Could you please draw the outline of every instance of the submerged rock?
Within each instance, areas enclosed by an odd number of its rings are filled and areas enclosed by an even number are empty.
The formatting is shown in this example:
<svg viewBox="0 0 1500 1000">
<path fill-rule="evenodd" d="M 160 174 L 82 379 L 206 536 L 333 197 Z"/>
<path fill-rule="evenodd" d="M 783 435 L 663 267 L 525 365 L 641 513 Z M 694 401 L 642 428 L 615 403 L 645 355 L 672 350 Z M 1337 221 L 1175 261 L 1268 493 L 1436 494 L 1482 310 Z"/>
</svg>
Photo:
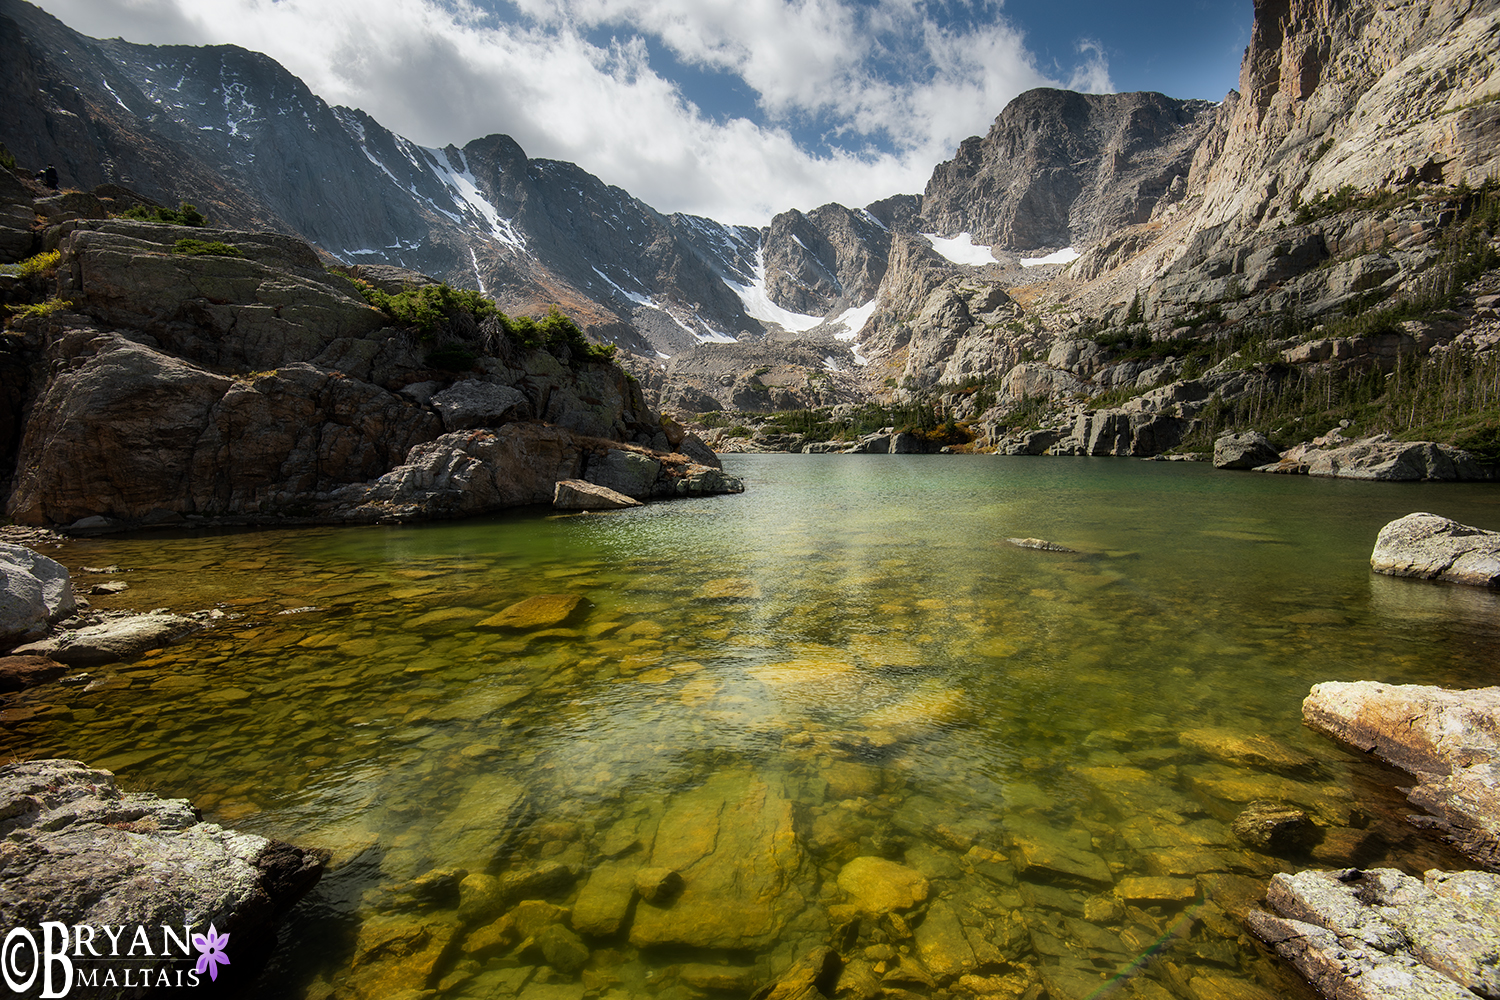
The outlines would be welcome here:
<svg viewBox="0 0 1500 1000">
<path fill-rule="evenodd" d="M 529 631 L 559 627 L 571 621 L 587 609 L 587 602 L 577 595 L 551 594 L 532 597 L 510 606 L 478 623 L 480 627 Z"/>
<path fill-rule="evenodd" d="M 70 760 L 39 760 L 0 766 L 0 832 L 5 844 L 5 862 L 0 868 L 0 920 L 5 926 L 37 928 L 45 920 L 69 925 L 175 927 L 190 923 L 195 933 L 205 933 L 210 925 L 231 935 L 235 975 L 274 942 L 274 920 L 317 883 L 325 862 L 323 856 L 279 842 L 201 822 L 191 802 L 120 790 L 113 774 Z M 171 960 L 151 953 L 131 957 L 131 968 L 156 967 Z"/>
<path fill-rule="evenodd" d="M 1394 686 L 1371 682 L 1317 684 L 1303 704 L 1303 719 L 1310 727 L 1363 751 L 1369 751 L 1418 778 L 1418 785 L 1407 794 L 1412 802 L 1430 812 L 1458 848 L 1488 868 L 1500 869 L 1500 731 L 1500 687 L 1458 691 L 1419 685 Z"/>
<path fill-rule="evenodd" d="M 792 804 L 779 787 L 748 774 L 728 772 L 714 775 L 703 785 L 674 797 L 661 819 L 651 853 L 649 867 L 668 868 L 681 874 L 685 888 L 665 907 L 641 901 L 630 930 L 630 942 L 638 948 L 677 944 L 695 948 L 758 949 L 775 942 L 792 916 L 804 909 L 805 901 L 793 882 L 806 860 L 793 825 Z"/>
<path fill-rule="evenodd" d="M 1500 587 L 1500 533 L 1469 526 L 1431 513 L 1417 512 L 1389 523 L 1380 530 L 1371 558 L 1372 568 L 1375 572 L 1397 577 L 1410 577 L 1485 587 Z"/>
<path fill-rule="evenodd" d="M 1312 829 L 1311 821 L 1302 810 L 1279 803 L 1258 800 L 1250 804 L 1233 822 L 1232 831 L 1241 842 L 1268 853 L 1284 853 L 1294 851 L 1304 846 Z"/>
<path fill-rule="evenodd" d="M 886 859 L 874 857 L 858 857 L 846 864 L 838 875 L 838 886 L 860 913 L 877 917 L 893 911 L 909 910 L 928 899 L 930 889 L 928 880 L 918 872 Z"/>
</svg>

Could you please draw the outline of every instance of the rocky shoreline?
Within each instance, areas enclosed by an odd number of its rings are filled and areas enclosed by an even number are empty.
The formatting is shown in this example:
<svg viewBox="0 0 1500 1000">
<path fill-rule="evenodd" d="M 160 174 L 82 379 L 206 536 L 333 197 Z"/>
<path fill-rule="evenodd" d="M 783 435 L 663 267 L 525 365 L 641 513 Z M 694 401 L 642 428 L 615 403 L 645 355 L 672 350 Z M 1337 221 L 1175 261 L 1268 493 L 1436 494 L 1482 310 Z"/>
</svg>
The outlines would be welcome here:
<svg viewBox="0 0 1500 1000">
<path fill-rule="evenodd" d="M 1244 923 L 1326 996 L 1347 1000 L 1459 1000 L 1473 996 L 1500 997 L 1500 712 L 1500 686 L 1461 691 L 1418 685 L 1392 685 L 1364 682 L 1315 684 L 1301 708 L 1305 724 L 1332 739 L 1402 769 L 1415 780 L 1406 797 L 1423 813 L 1407 817 L 1412 825 L 1436 831 L 1484 870 L 1455 872 L 1429 870 L 1419 879 L 1393 869 L 1311 871 L 1273 876 L 1265 901 L 1271 911 L 1249 910 Z M 1387 525 L 1380 533 L 1371 561 L 1374 572 L 1492 588 L 1496 583 L 1500 536 L 1430 514 L 1416 513 Z"/>
<path fill-rule="evenodd" d="M 562 316 L 513 321 L 421 274 L 390 267 L 328 269 L 308 243 L 278 235 L 107 218 L 99 198 L 80 196 L 48 231 L 56 252 L 25 282 L 10 281 L 0 297 L 19 304 L 0 345 L 0 373 L 16 406 L 15 419 L 0 423 L 0 466 L 16 470 L 6 489 L 6 514 L 20 524 L 86 533 L 161 527 L 391 523 L 473 516 L 525 505 L 551 505 L 557 481 L 584 480 L 642 500 L 738 492 L 744 488 L 700 439 L 647 405 L 639 384 Z M 4 191 L 0 198 L 33 205 L 29 192 Z"/>
</svg>

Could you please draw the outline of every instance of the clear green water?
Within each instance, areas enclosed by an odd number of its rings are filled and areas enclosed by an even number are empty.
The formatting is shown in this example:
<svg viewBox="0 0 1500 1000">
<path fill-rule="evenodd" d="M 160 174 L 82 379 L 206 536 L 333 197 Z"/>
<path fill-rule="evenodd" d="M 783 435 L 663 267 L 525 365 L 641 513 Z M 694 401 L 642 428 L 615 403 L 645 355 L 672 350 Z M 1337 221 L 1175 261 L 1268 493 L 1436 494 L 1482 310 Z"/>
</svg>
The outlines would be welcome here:
<svg viewBox="0 0 1500 1000">
<path fill-rule="evenodd" d="M 583 996 L 743 996 L 819 945 L 834 943 L 847 959 L 840 995 L 868 997 L 881 985 L 921 995 L 1094 997 L 1310 996 L 1231 919 L 1273 871 L 1357 863 L 1410 869 L 1463 863 L 1407 824 L 1392 776 L 1301 728 L 1299 702 L 1322 679 L 1488 685 L 1500 642 L 1495 594 L 1371 576 L 1367 558 L 1380 525 L 1417 509 L 1500 527 L 1500 492 L 1483 486 L 1373 484 L 1231 474 L 1175 463 L 925 456 L 728 456 L 747 493 L 608 514 L 552 518 L 541 512 L 443 525 L 77 540 L 57 554 L 71 568 L 119 564 L 132 589 L 97 606 L 224 611 L 217 628 L 139 661 L 93 671 L 100 684 L 36 689 L 7 702 L 0 754 L 75 757 L 117 771 L 126 785 L 191 798 L 210 820 L 332 851 L 333 869 L 289 919 L 280 949 L 255 990 L 263 995 L 376 997 L 432 988 L 437 996 L 581 1000 Z M 1229 825 L 1254 798 L 1293 803 L 1314 818 L 1322 842 L 1279 858 L 1245 848 Z M 926 899 L 888 915 L 862 898 L 847 865 L 859 857 L 885 858 L 926 877 Z M 521 634 L 479 626 L 496 611 L 536 594 L 579 594 L 593 606 L 569 627 Z M 676 867 L 687 884 L 671 906 L 628 901 L 638 867 Z M 454 869 L 511 880 L 486 907 L 469 881 L 461 910 Z M 1014 548 L 1014 536 L 1052 539 L 1077 555 Z"/>
</svg>

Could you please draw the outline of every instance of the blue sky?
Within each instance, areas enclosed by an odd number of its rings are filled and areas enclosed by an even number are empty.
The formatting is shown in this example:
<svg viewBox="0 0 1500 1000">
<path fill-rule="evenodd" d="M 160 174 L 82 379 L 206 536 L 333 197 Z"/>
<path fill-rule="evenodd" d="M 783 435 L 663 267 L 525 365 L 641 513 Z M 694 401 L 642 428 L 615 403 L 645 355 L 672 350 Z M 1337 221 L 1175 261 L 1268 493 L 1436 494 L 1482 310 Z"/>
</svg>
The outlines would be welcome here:
<svg viewBox="0 0 1500 1000">
<path fill-rule="evenodd" d="M 331 103 L 360 107 L 393 130 L 426 145 L 461 144 L 494 131 L 511 135 L 532 155 L 570 160 L 664 211 L 688 211 L 735 223 L 765 224 L 774 212 L 836 201 L 857 206 L 894 193 L 920 193 L 933 168 L 967 135 L 982 134 L 1010 99 L 1033 86 L 1056 86 L 1093 92 L 1153 89 L 1175 96 L 1219 100 L 1235 85 L 1252 18 L 1251 0 L 1141 0 L 1137 2 L 996 0 L 38 0 L 41 6 L 84 34 L 149 43 L 238 44 L 270 54 Z"/>
</svg>

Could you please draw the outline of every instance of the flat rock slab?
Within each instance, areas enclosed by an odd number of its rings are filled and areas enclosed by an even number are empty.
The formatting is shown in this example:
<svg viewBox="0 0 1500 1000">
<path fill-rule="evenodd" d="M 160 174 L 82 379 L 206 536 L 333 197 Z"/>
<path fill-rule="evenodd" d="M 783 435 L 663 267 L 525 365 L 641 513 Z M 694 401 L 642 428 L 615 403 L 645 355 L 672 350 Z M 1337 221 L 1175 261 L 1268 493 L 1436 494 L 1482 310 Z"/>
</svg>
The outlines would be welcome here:
<svg viewBox="0 0 1500 1000">
<path fill-rule="evenodd" d="M 127 660 L 147 651 L 172 644 L 202 629 L 204 624 L 188 617 L 164 613 L 151 613 L 139 615 L 128 614 L 108 619 L 102 623 L 73 630 L 66 630 L 45 640 L 17 648 L 14 652 L 23 655 L 41 655 L 72 666 L 93 666 Z"/>
<path fill-rule="evenodd" d="M 559 627 L 584 614 L 588 606 L 584 599 L 576 595 L 551 594 L 532 597 L 510 606 L 478 623 L 480 627 L 511 629 L 519 631 L 528 631 Z"/>
<path fill-rule="evenodd" d="M 1431 513 L 1417 512 L 1389 523 L 1379 532 L 1371 558 L 1372 570 L 1385 575 L 1433 580 L 1491 588 L 1500 587 L 1500 533 L 1469 526 Z"/>
<path fill-rule="evenodd" d="M 1500 870 L 1500 687 L 1458 691 L 1415 685 L 1392 686 L 1373 682 L 1329 683 L 1315 685 L 1303 705 L 1303 720 L 1314 729 L 1361 750 L 1374 753 L 1419 779 L 1407 798 L 1436 816 L 1455 846 L 1486 867 Z"/>
<path fill-rule="evenodd" d="M 667 945 L 755 951 L 776 941 L 789 920 L 805 907 L 806 901 L 793 882 L 806 861 L 793 825 L 792 803 L 780 788 L 747 773 L 726 772 L 715 775 L 703 785 L 674 797 L 662 817 L 651 852 L 650 867 L 668 868 L 681 874 L 684 884 L 681 894 L 664 907 L 640 901 L 628 937 L 639 948 Z"/>
<path fill-rule="evenodd" d="M 1324 995 L 1357 1000 L 1425 998 L 1500 997 L 1500 918 L 1494 906 L 1500 895 L 1500 875 L 1489 873 L 1428 871 L 1422 881 L 1392 869 L 1346 870 L 1274 875 L 1266 898 L 1276 915 L 1252 910 L 1245 919 L 1251 929 L 1297 967 Z"/>
<path fill-rule="evenodd" d="M 9 927 L 38 928 L 42 921 L 58 921 L 67 925 L 177 927 L 190 922 L 197 933 L 234 926 L 234 938 L 225 949 L 236 959 L 273 935 L 272 919 L 312 888 L 322 873 L 324 857 L 286 844 L 200 822 L 191 802 L 120 790 L 112 773 L 69 760 L 39 760 L 0 766 L 0 833 L 5 845 L 5 864 L 0 870 L 0 922 Z M 171 962 L 170 956 L 137 954 L 128 962 L 133 969 Z M 103 960 L 95 968 L 115 967 L 117 977 L 124 969 Z M 75 971 L 94 963 L 75 959 Z"/>
<path fill-rule="evenodd" d="M 560 481 L 556 484 L 553 500 L 554 508 L 566 510 L 594 510 L 621 509 L 643 506 L 639 500 L 601 485 L 577 479 Z"/>
</svg>

